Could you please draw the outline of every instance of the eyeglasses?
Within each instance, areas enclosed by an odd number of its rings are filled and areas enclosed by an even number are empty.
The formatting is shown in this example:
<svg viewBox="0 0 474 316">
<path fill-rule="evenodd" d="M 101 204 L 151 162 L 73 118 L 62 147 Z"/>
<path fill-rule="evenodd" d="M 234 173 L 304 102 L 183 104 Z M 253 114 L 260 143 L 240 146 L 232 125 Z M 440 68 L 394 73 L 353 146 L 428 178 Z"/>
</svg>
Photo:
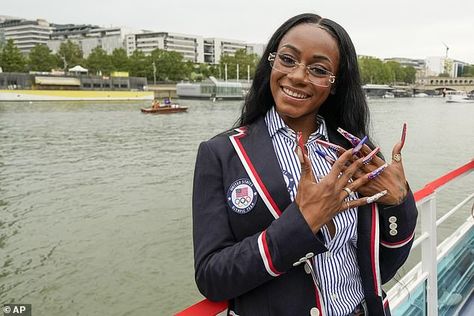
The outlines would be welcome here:
<svg viewBox="0 0 474 316">
<path fill-rule="evenodd" d="M 327 87 L 334 83 L 336 78 L 333 73 L 325 69 L 319 65 L 314 64 L 308 65 L 299 62 L 292 56 L 285 53 L 281 53 L 275 52 L 269 54 L 268 59 L 272 68 L 284 74 L 288 74 L 294 71 L 297 67 L 302 66 L 306 67 L 307 80 L 316 86 Z"/>
</svg>

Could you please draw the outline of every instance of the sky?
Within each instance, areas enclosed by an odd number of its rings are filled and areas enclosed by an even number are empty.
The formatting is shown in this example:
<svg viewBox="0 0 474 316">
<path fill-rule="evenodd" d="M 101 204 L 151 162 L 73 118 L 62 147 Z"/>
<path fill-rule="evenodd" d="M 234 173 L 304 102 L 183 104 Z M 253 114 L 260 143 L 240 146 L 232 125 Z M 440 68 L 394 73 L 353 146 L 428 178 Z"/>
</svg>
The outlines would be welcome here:
<svg viewBox="0 0 474 316">
<path fill-rule="evenodd" d="M 42 18 L 52 23 L 90 24 L 104 26 L 121 26 L 136 30 L 147 30 L 189 34 L 207 37 L 218 37 L 245 41 L 251 43 L 266 43 L 278 26 L 291 17 L 299 13 L 312 12 L 335 21 L 344 27 L 351 37 L 358 54 L 381 58 L 400 57 L 424 59 L 433 56 L 446 56 L 446 44 L 449 48 L 448 56 L 454 59 L 474 64 L 474 0 L 454 0 L 446 1 L 426 0 L 396 1 L 370 0 L 348 1 L 327 0 L 323 1 L 297 0 L 243 0 L 239 1 L 213 0 L 114 0 L 82 0 L 78 1 L 62 0 L 0 0 L 0 14 L 30 19 Z"/>
</svg>

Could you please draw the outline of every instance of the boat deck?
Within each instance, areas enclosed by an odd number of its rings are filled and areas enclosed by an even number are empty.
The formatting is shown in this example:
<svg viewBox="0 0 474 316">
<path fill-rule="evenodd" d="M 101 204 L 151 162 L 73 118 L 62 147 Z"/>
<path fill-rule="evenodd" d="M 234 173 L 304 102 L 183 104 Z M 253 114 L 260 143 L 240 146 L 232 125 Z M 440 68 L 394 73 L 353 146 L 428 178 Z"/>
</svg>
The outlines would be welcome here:
<svg viewBox="0 0 474 316">
<path fill-rule="evenodd" d="M 470 295 L 470 296 L 465 304 L 459 313 L 459 316 L 470 316 L 474 315 L 474 293 L 473 291 Z"/>
</svg>

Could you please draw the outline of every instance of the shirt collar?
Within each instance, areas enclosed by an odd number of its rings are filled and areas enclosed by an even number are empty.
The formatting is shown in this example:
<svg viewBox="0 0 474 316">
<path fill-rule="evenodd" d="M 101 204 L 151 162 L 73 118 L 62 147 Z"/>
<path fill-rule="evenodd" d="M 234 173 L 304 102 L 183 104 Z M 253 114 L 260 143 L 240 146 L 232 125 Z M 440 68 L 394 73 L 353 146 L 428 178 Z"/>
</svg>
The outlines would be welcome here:
<svg viewBox="0 0 474 316">
<path fill-rule="evenodd" d="M 267 112 L 265 117 L 265 121 L 271 138 L 273 138 L 276 133 L 280 131 L 286 134 L 296 135 L 295 131 L 288 127 L 280 116 L 277 112 L 274 105 Z M 328 139 L 327 127 L 325 121 L 323 117 L 317 114 L 316 118 L 318 127 L 317 130 L 310 135 L 308 142 L 312 142 L 314 140 L 321 138 Z"/>
</svg>

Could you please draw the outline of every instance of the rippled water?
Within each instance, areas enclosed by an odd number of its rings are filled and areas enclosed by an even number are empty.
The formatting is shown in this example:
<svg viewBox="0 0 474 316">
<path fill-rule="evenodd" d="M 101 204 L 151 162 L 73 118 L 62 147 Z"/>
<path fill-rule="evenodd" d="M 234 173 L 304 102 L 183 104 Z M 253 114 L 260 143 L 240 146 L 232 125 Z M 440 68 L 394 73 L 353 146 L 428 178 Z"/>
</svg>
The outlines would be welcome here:
<svg viewBox="0 0 474 316">
<path fill-rule="evenodd" d="M 194 285 L 191 228 L 191 190 L 195 156 L 198 144 L 232 125 L 240 112 L 240 102 L 182 101 L 181 104 L 189 106 L 189 112 L 170 115 L 145 115 L 140 113 L 141 103 L 0 103 L 0 303 L 32 303 L 34 315 L 166 315 L 178 311 L 202 298 Z M 373 133 L 386 156 L 390 156 L 391 146 L 399 138 L 403 121 L 408 122 L 408 134 L 404 155 L 407 176 L 414 190 L 474 157 L 474 106 L 470 104 L 446 104 L 443 99 L 426 98 L 370 101 L 373 120 Z M 443 207 L 450 205 L 474 187 L 471 177 L 466 178 L 437 204 Z M 446 231 L 458 225 L 467 215 L 462 214 L 450 221 Z"/>
</svg>

